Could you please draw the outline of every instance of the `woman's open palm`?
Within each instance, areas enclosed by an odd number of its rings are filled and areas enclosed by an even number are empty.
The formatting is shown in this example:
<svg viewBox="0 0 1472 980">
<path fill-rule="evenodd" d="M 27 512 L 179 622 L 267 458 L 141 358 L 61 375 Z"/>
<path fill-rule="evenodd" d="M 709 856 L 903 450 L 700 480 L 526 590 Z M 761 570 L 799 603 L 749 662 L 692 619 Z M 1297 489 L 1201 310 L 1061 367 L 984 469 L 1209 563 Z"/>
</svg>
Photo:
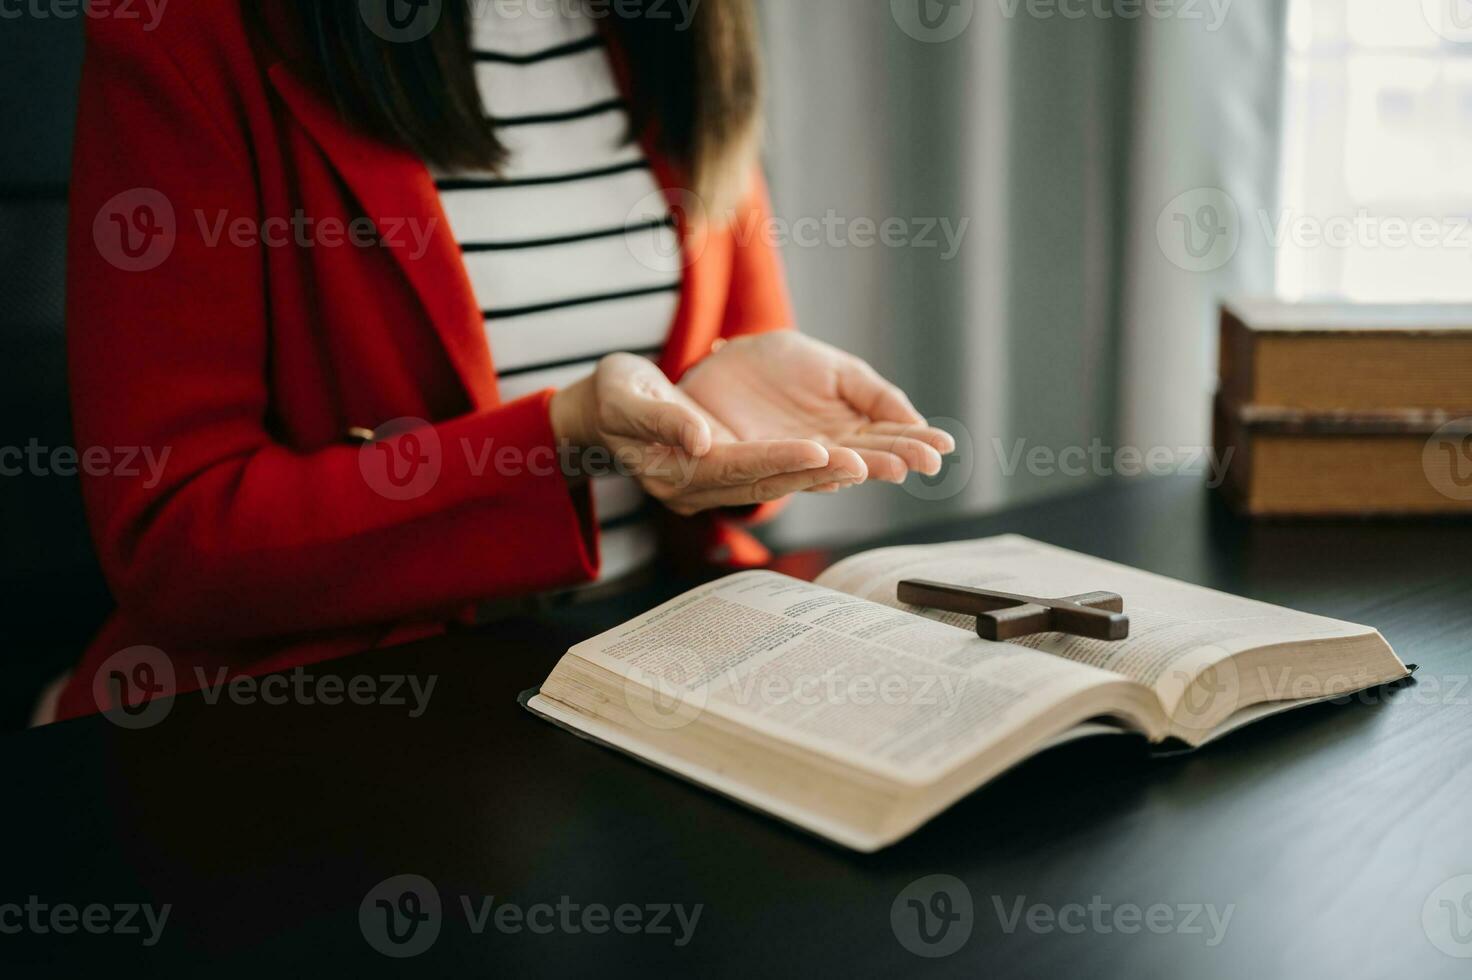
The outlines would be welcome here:
<svg viewBox="0 0 1472 980">
<path fill-rule="evenodd" d="M 678 386 L 716 421 L 715 437 L 749 441 L 812 439 L 831 449 L 844 448 L 854 451 L 865 463 L 869 478 L 899 483 L 911 470 L 931 475 L 940 472 L 943 454 L 954 451 L 954 440 L 945 432 L 928 426 L 901 390 L 883 379 L 864 360 L 790 330 L 742 338 L 725 344 L 689 372 Z"/>
</svg>

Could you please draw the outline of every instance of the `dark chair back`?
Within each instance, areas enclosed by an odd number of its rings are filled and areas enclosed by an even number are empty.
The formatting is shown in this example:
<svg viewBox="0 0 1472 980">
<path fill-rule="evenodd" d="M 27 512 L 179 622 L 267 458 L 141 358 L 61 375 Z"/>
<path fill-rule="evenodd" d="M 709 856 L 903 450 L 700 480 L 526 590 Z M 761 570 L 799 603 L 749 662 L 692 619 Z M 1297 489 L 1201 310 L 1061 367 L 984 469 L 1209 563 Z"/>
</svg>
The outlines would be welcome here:
<svg viewBox="0 0 1472 980">
<path fill-rule="evenodd" d="M 0 684 L 0 731 L 23 728 L 37 693 L 46 682 L 73 664 L 110 605 L 84 522 L 77 476 L 56 474 L 56 450 L 72 446 L 65 367 L 64 321 L 66 198 L 83 30 L 78 5 L 30 7 L 0 28 L 0 263 L 0 598 L 4 682 Z M 69 469 L 63 452 L 60 469 Z"/>
</svg>

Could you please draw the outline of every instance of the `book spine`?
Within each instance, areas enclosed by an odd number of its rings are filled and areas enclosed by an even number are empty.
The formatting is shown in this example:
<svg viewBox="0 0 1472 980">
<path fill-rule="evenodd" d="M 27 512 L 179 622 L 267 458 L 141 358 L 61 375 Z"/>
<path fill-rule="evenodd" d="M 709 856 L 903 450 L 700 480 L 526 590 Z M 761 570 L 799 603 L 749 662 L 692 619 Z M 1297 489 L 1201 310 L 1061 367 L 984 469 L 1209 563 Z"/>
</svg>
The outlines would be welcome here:
<svg viewBox="0 0 1472 980">
<path fill-rule="evenodd" d="M 1222 391 L 1231 404 L 1242 405 L 1257 403 L 1256 382 L 1257 375 L 1255 335 L 1229 305 L 1223 305 L 1221 311 L 1219 354 L 1219 379 Z"/>
<path fill-rule="evenodd" d="M 1312 413 L 1235 403 L 1224 388 L 1217 396 L 1214 414 L 1214 439 L 1219 458 L 1230 460 L 1221 492 L 1233 509 L 1253 518 L 1311 518 L 1472 515 L 1472 494 L 1449 493 L 1428 466 L 1428 441 L 1447 438 L 1447 430 L 1438 413 Z M 1472 419 L 1463 433 L 1472 440 Z"/>
</svg>

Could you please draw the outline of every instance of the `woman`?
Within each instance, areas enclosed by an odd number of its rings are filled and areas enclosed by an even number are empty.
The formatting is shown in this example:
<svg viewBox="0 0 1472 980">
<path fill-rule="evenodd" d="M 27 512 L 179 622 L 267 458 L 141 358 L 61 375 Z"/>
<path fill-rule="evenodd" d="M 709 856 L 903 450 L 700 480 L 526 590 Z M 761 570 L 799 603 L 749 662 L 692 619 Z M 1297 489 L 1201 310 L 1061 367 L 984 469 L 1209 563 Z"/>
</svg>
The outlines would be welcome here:
<svg viewBox="0 0 1472 980">
<path fill-rule="evenodd" d="M 561 591 L 649 559 L 646 494 L 681 527 L 671 538 L 739 563 L 756 555 L 727 524 L 785 496 L 938 470 L 950 439 L 925 425 L 904 396 L 856 358 L 782 330 L 791 324 L 777 260 L 758 233 L 768 209 L 754 166 L 758 95 L 753 19 L 745 0 L 703 0 L 689 24 L 663 14 L 671 4 L 589 7 L 484 0 L 244 1 L 172 6 L 153 30 L 126 18 L 92 20 L 81 97 L 73 186 L 68 331 L 78 445 L 140 447 L 165 462 L 156 474 L 90 476 L 84 488 L 97 547 L 118 607 L 60 696 L 61 717 L 212 682 L 219 671 L 263 673 L 425 636 L 472 617 L 480 601 Z M 165 650 L 172 677 L 132 677 L 140 646 Z"/>
</svg>

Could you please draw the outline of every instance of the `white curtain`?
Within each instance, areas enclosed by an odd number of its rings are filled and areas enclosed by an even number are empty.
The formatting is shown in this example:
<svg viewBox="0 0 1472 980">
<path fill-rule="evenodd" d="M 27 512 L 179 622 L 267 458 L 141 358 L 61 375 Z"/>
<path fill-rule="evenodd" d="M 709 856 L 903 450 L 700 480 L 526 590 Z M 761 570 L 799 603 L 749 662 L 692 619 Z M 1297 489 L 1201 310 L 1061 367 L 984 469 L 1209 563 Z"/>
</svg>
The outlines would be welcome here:
<svg viewBox="0 0 1472 980">
<path fill-rule="evenodd" d="M 764 0 L 762 7 L 771 89 L 768 166 L 781 231 L 818 218 L 837 231 L 788 242 L 784 251 L 801 328 L 862 355 L 911 392 L 923 413 L 949 418 L 966 451 L 940 483 L 913 478 L 906 491 L 870 486 L 835 499 L 799 500 L 774 529 L 785 545 L 865 534 L 1079 488 L 1097 474 L 1071 476 L 1025 463 L 1028 450 L 1056 454 L 1071 446 L 1187 446 L 1208 440 L 1215 302 L 1225 292 L 1270 290 L 1272 263 L 1244 243 L 1231 262 L 1205 273 L 1175 265 L 1156 232 L 1167 203 L 1193 188 L 1224 188 L 1247 214 L 1274 194 L 1285 12 L 1280 0 L 1229 1 L 1219 24 L 1205 0 L 1181 8 L 1204 12 L 1204 19 L 1101 16 L 1095 12 L 1132 6 L 1074 2 L 1031 6 L 1019 0 Z M 862 245 L 852 231 L 861 220 L 904 222 L 911 239 L 906 246 Z M 932 221 L 964 230 L 952 255 L 938 230 L 923 238 Z"/>
<path fill-rule="evenodd" d="M 1258 216 L 1277 210 L 1287 19 L 1286 2 L 1236 3 L 1216 33 L 1193 30 L 1181 20 L 1147 22 L 1137 57 L 1136 113 L 1130 199 L 1131 234 L 1124 280 L 1121 374 L 1122 440 L 1133 445 L 1177 448 L 1208 445 L 1210 400 L 1215 383 L 1217 307 L 1223 297 L 1273 292 L 1275 260 L 1271 240 L 1260 232 Z"/>
</svg>

